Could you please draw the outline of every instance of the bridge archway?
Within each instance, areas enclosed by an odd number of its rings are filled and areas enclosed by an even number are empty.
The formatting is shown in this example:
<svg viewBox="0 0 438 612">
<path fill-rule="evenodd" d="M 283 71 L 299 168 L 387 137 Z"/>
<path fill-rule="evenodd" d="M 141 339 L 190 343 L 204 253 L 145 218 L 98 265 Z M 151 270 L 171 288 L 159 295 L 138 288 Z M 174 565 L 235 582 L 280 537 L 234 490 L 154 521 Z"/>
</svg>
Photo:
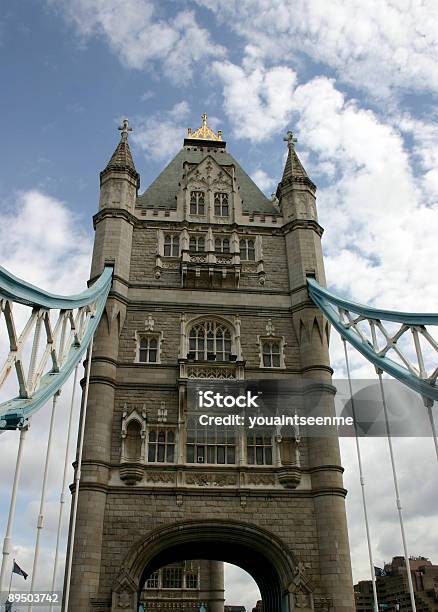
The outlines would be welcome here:
<svg viewBox="0 0 438 612">
<path fill-rule="evenodd" d="M 136 602 L 145 582 L 151 573 L 168 564 L 179 561 L 194 559 L 205 559 L 228 562 L 241 567 L 253 577 L 259 588 L 262 598 L 264 612 L 293 612 L 293 593 L 297 585 L 297 578 L 299 574 L 294 556 L 275 535 L 258 527 L 235 521 L 207 521 L 186 521 L 159 528 L 150 533 L 147 537 L 133 545 L 122 565 L 113 593 L 113 609 L 117 610 L 117 598 L 123 595 L 127 602 L 127 593 L 132 593 Z"/>
</svg>

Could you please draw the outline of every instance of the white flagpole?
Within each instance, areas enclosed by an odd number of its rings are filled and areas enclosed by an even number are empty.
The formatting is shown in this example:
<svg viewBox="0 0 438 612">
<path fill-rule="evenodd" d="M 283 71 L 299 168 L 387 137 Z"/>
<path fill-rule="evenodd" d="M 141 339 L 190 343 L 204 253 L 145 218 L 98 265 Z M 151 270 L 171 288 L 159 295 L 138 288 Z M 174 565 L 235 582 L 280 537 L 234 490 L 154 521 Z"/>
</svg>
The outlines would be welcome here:
<svg viewBox="0 0 438 612">
<path fill-rule="evenodd" d="M 69 553 L 67 563 L 67 568 L 64 601 L 64 612 L 68 612 L 71 577 L 76 524 L 80 481 L 81 475 L 82 458 L 84 441 L 85 425 L 87 410 L 89 387 L 91 364 L 93 345 L 93 339 L 92 337 L 88 351 L 85 390 L 83 400 L 81 420 L 81 427 L 79 435 L 79 444 L 77 466 L 75 476 L 75 481 L 73 507 L 69 547 Z"/>
<path fill-rule="evenodd" d="M 379 608 L 376 584 L 376 579 L 373 560 L 371 539 L 369 526 L 365 487 L 365 481 L 363 471 L 361 452 L 359 440 L 357 433 L 357 425 L 354 400 L 349 363 L 346 340 L 342 338 L 344 346 L 344 351 L 349 385 L 350 397 L 352 408 L 355 433 L 356 448 L 358 461 L 362 498 L 364 516 L 368 549 L 370 568 L 372 583 L 373 595 L 375 611 L 377 612 Z"/>
<path fill-rule="evenodd" d="M 63 478 L 60 499 L 59 514 L 58 519 L 57 534 L 54 564 L 52 580 L 52 592 L 55 592 L 56 581 L 56 577 L 58 562 L 59 550 L 61 534 L 63 513 L 65 502 L 65 494 L 67 478 L 68 464 L 68 460 L 70 451 L 72 422 L 78 373 L 79 363 L 75 367 L 72 393 L 71 397 L 69 417 L 67 436 L 66 448 L 64 462 Z M 50 606 L 50 611 L 53 611 L 53 602 Z"/>
</svg>

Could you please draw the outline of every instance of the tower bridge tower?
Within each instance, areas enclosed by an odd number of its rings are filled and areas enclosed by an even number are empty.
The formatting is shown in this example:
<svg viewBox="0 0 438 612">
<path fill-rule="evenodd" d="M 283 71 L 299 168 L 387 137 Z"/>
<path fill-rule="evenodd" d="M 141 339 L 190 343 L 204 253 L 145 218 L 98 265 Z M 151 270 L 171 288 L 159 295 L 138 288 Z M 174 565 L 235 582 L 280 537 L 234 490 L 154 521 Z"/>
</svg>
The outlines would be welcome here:
<svg viewBox="0 0 438 612">
<path fill-rule="evenodd" d="M 139 194 L 140 179 L 128 145 L 129 122 L 123 122 L 120 142 L 101 176 L 100 208 L 94 218 L 95 238 L 91 276 L 96 279 L 106 263 L 114 266 L 113 286 L 96 336 L 93 349 L 69 609 L 100 612 L 161 608 L 198 609 L 202 602 L 209 612 L 224 612 L 223 562 L 234 563 L 249 572 L 260 586 L 264 612 L 318 611 L 351 612 L 354 606 L 340 457 L 337 437 L 298 439 L 252 433 L 242 436 L 232 431 L 225 436 L 200 432 L 187 417 L 187 385 L 189 381 L 270 379 L 283 381 L 304 378 L 316 382 L 328 414 L 333 412 L 327 324 L 309 298 L 305 282 L 308 274 L 325 284 L 321 243 L 322 229 L 317 220 L 315 187 L 298 158 L 292 133 L 287 136 L 288 156 L 275 198 L 268 200 L 229 153 L 220 133 L 215 134 L 208 126 L 205 114 L 201 128 L 188 134 L 180 151 L 148 188 Z"/>
</svg>

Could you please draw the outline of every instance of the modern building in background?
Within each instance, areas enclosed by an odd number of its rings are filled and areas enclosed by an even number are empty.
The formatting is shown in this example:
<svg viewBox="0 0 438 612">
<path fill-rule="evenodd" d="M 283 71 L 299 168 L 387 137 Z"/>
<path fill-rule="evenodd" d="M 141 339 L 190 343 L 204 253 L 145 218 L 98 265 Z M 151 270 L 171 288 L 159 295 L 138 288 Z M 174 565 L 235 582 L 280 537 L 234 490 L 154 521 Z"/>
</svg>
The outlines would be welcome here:
<svg viewBox="0 0 438 612">
<path fill-rule="evenodd" d="M 392 562 L 385 565 L 383 569 L 376 568 L 376 581 L 379 605 L 382 605 L 382 610 L 397 610 L 397 603 L 400 611 L 412 611 L 407 577 L 405 557 L 399 556 L 393 558 Z M 431 561 L 423 557 L 410 557 L 410 568 L 414 589 L 417 612 L 438 612 L 438 565 L 433 565 Z M 361 581 L 354 587 L 356 607 L 356 612 L 373 612 L 373 595 L 371 579 L 367 581 Z"/>
<path fill-rule="evenodd" d="M 275 196 L 267 199 L 228 151 L 220 133 L 211 131 L 204 115 L 202 127 L 188 134 L 178 154 L 143 193 L 128 142 L 128 121 L 121 128 L 121 140 L 100 178 L 100 205 L 94 220 L 95 236 L 91 281 L 99 276 L 105 266 L 113 266 L 113 286 L 94 343 L 92 359 L 69 610 L 103 612 L 161 609 L 224 611 L 223 561 L 233 563 L 250 573 L 260 587 L 264 612 L 293 611 L 352 612 L 354 602 L 345 512 L 345 497 L 337 436 L 302 439 L 297 430 L 265 432 L 200 428 L 188 413 L 187 388 L 191 381 L 307 380 L 308 395 L 296 401 L 296 411 L 304 411 L 315 393 L 326 415 L 334 414 L 328 346 L 329 326 L 308 296 L 307 277 L 325 283 L 321 241 L 323 231 L 317 219 L 314 185 L 297 156 L 292 133 L 287 135 L 287 161 Z"/>
</svg>

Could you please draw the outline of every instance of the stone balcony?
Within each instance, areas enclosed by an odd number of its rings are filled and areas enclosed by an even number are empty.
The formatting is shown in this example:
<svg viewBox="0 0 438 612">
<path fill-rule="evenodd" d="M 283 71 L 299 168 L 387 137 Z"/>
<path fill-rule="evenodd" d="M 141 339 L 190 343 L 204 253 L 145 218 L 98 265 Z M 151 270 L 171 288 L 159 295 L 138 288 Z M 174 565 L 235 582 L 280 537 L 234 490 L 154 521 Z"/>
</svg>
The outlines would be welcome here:
<svg viewBox="0 0 438 612">
<path fill-rule="evenodd" d="M 192 252 L 187 250 L 182 252 L 181 257 L 181 266 L 182 286 L 185 287 L 192 283 L 197 284 L 197 280 L 210 287 L 225 284 L 235 288 L 239 286 L 240 275 L 241 269 L 239 253 Z"/>
</svg>

